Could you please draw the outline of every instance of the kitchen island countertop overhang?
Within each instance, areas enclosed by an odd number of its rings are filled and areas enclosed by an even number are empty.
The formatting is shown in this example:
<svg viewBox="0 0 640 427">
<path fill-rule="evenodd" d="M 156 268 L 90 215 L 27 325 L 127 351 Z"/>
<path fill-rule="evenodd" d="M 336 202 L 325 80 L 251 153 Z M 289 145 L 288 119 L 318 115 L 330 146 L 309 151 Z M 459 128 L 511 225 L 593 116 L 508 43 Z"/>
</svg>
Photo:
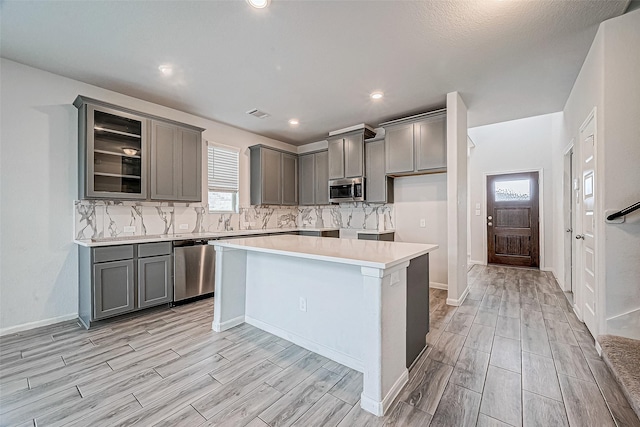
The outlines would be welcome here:
<svg viewBox="0 0 640 427">
<path fill-rule="evenodd" d="M 213 330 L 223 331 L 245 322 L 363 373 L 362 409 L 379 416 L 383 415 L 408 380 L 408 367 L 426 345 L 426 332 L 428 328 L 428 254 L 437 249 L 438 245 L 284 235 L 209 242 L 216 247 L 216 267 Z M 418 348 L 414 344 L 416 333 L 411 337 L 410 329 L 418 332 Z"/>
</svg>

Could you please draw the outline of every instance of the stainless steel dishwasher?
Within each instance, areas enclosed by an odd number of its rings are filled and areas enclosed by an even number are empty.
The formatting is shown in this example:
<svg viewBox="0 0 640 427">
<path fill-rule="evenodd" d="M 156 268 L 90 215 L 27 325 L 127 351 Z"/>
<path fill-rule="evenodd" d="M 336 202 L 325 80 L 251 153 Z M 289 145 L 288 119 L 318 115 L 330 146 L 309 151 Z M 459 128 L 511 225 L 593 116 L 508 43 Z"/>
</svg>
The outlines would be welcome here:
<svg viewBox="0 0 640 427">
<path fill-rule="evenodd" d="M 178 302 L 197 297 L 207 295 L 212 295 L 214 291 L 215 273 L 215 251 L 213 245 L 208 245 L 207 240 L 185 240 L 183 241 L 174 241 L 174 302 Z"/>
</svg>

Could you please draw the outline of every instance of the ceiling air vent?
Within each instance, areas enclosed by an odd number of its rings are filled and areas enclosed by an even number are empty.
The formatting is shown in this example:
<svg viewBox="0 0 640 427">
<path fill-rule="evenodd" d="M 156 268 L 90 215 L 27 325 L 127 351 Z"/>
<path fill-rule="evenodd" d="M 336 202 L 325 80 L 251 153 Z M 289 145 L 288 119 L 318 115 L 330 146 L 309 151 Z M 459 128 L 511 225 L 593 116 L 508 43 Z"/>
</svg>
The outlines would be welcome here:
<svg viewBox="0 0 640 427">
<path fill-rule="evenodd" d="M 257 109 L 252 109 L 248 111 L 247 110 L 247 114 L 254 116 L 261 119 L 271 116 L 268 113 L 261 111 Z"/>
</svg>

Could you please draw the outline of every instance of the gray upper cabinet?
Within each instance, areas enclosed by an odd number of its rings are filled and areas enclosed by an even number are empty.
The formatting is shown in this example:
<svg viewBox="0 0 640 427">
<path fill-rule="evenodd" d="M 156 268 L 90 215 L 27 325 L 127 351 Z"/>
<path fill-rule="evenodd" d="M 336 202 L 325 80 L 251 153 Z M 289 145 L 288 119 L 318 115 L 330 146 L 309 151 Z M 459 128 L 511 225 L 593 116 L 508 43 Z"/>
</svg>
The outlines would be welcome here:
<svg viewBox="0 0 640 427">
<path fill-rule="evenodd" d="M 365 201 L 372 203 L 393 203 L 394 190 L 393 183 L 393 178 L 386 176 L 385 171 L 385 142 L 383 138 L 366 142 L 366 188 Z"/>
<path fill-rule="evenodd" d="M 305 154 L 299 156 L 299 205 L 324 205 L 329 204 L 328 199 L 328 150 Z"/>
<path fill-rule="evenodd" d="M 416 153 L 416 171 L 422 171 L 446 168 L 447 164 L 446 125 L 446 117 L 442 116 L 424 120 L 414 124 L 414 133 Z"/>
<path fill-rule="evenodd" d="M 328 139 L 328 175 L 329 179 L 339 179 L 344 178 L 345 174 L 344 149 L 344 139 L 342 138 Z"/>
<path fill-rule="evenodd" d="M 346 178 L 363 177 L 365 173 L 365 164 L 364 142 L 365 138 L 371 138 L 375 136 L 375 132 L 367 128 L 341 134 L 328 139 L 328 162 L 329 180 Z"/>
<path fill-rule="evenodd" d="M 285 153 L 282 153 L 282 199 L 282 205 L 298 205 L 298 159 L 297 155 Z"/>
<path fill-rule="evenodd" d="M 314 154 L 315 160 L 315 204 L 320 205 L 328 205 L 329 201 L 328 180 L 329 180 L 328 165 L 328 151 L 321 151 Z"/>
<path fill-rule="evenodd" d="M 299 205 L 315 205 L 315 154 L 307 154 L 299 156 Z"/>
<path fill-rule="evenodd" d="M 413 123 L 385 128 L 385 136 L 387 148 L 386 153 L 386 173 L 389 174 L 413 172 L 414 168 L 414 152 L 413 129 Z"/>
<path fill-rule="evenodd" d="M 158 200 L 201 201 L 202 157 L 201 133 L 196 131 L 161 121 L 153 120 L 152 124 L 151 141 L 151 199 Z"/>
<path fill-rule="evenodd" d="M 182 201 L 202 201 L 202 150 L 201 133 L 205 129 L 138 112 L 79 95 L 74 102 L 79 112 L 79 146 L 80 198 L 127 199 Z"/>
<path fill-rule="evenodd" d="M 446 172 L 446 114 L 443 109 L 438 111 L 415 116 L 381 124 L 385 128 L 386 162 L 386 173 L 390 175 L 406 175 L 428 173 Z"/>
<path fill-rule="evenodd" d="M 296 154 L 286 152 L 260 145 L 250 146 L 250 201 L 252 205 L 298 205 L 298 158 Z"/>
<path fill-rule="evenodd" d="M 360 177 L 364 176 L 364 137 L 362 133 L 349 136 L 344 138 L 344 151 L 345 155 L 344 166 L 344 178 Z"/>
</svg>

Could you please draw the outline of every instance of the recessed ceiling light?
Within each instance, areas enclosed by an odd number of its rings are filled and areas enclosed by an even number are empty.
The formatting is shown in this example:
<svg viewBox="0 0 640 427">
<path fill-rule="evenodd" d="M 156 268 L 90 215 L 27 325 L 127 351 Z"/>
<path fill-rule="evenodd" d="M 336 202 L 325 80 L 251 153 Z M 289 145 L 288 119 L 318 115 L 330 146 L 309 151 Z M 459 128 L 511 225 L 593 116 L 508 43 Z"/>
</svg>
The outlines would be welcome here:
<svg viewBox="0 0 640 427">
<path fill-rule="evenodd" d="M 297 125 L 299 124 L 299 120 L 297 119 L 291 119 L 288 121 L 290 125 Z"/>
<path fill-rule="evenodd" d="M 370 94 L 370 97 L 375 100 L 377 100 L 383 98 L 384 93 L 376 91 Z"/>
<path fill-rule="evenodd" d="M 268 6 L 270 2 L 270 0 L 247 0 L 247 1 L 252 7 L 260 9 L 264 8 Z"/>
<path fill-rule="evenodd" d="M 161 65 L 157 68 L 161 71 L 161 73 L 166 76 L 171 76 L 173 73 L 173 68 L 169 65 Z"/>
</svg>

